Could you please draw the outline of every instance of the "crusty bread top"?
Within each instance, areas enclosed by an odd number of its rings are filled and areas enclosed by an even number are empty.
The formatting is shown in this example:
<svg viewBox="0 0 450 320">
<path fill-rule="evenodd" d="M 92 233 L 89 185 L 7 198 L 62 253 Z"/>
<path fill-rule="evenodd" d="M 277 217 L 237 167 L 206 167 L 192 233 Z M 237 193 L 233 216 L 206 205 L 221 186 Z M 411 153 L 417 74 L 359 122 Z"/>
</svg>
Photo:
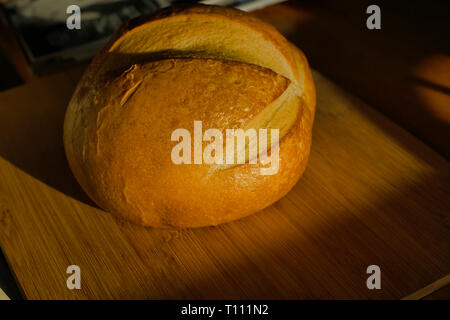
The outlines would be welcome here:
<svg viewBox="0 0 450 320">
<path fill-rule="evenodd" d="M 98 116 L 87 119 L 87 121 L 95 121 L 95 124 L 86 123 L 88 128 L 95 128 L 96 144 L 95 150 L 96 156 L 100 156 L 105 146 L 118 154 L 105 156 L 110 159 L 120 155 L 130 141 L 142 144 L 142 153 L 150 147 L 156 158 L 152 160 L 152 166 L 161 162 L 162 157 L 165 163 L 170 161 L 170 151 L 173 146 L 170 142 L 170 133 L 179 128 L 187 128 L 191 133 L 194 120 L 201 120 L 204 129 L 215 128 L 222 130 L 246 127 L 251 120 L 271 103 L 283 94 L 291 81 L 267 69 L 252 65 L 229 61 L 190 59 L 168 59 L 132 66 L 122 74 L 104 85 L 94 99 L 92 112 Z M 131 133 L 130 128 L 135 129 Z"/>
<path fill-rule="evenodd" d="M 108 43 L 94 59 L 85 75 L 94 87 L 97 80 L 101 81 L 122 71 L 130 65 L 169 58 L 196 58 L 238 61 L 256 65 L 270 69 L 291 80 L 297 87 L 300 76 L 289 42 L 273 27 L 241 11 L 232 8 L 212 6 L 189 5 L 170 7 L 152 15 L 144 16 L 128 21 L 113 35 Z"/>
</svg>

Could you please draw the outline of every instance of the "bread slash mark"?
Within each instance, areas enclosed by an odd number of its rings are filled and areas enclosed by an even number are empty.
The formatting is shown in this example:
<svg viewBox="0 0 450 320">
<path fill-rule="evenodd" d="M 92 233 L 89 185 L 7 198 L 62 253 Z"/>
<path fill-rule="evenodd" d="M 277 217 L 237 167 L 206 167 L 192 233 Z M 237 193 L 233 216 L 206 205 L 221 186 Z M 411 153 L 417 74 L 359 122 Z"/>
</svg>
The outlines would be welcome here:
<svg viewBox="0 0 450 320">
<path fill-rule="evenodd" d="M 131 97 L 136 91 L 139 87 L 143 81 L 143 78 L 136 83 L 136 84 L 126 91 L 122 98 L 120 102 L 120 106 L 123 107 Z"/>
</svg>

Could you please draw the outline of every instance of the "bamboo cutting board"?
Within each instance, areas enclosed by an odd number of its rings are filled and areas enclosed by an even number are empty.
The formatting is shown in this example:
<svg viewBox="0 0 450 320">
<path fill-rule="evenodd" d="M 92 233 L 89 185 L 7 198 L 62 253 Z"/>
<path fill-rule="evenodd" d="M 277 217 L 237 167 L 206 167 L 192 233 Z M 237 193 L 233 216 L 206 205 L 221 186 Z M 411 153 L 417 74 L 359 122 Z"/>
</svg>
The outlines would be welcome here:
<svg viewBox="0 0 450 320">
<path fill-rule="evenodd" d="M 76 71 L 49 77 L 0 94 L 0 244 L 25 297 L 30 299 L 173 298 L 402 298 L 445 276 L 450 270 L 450 235 L 449 231 L 450 193 L 450 167 L 448 162 L 414 137 L 316 72 L 314 76 L 319 94 L 310 161 L 304 176 L 288 195 L 270 207 L 252 216 L 217 227 L 182 230 L 144 228 L 115 218 L 95 206 L 81 190 L 68 168 L 62 146 L 62 127 L 64 111 L 81 72 Z M 78 265 L 81 269 L 81 290 L 69 290 L 66 286 L 68 265 Z M 381 290 L 368 290 L 366 268 L 374 264 L 381 268 Z"/>
</svg>

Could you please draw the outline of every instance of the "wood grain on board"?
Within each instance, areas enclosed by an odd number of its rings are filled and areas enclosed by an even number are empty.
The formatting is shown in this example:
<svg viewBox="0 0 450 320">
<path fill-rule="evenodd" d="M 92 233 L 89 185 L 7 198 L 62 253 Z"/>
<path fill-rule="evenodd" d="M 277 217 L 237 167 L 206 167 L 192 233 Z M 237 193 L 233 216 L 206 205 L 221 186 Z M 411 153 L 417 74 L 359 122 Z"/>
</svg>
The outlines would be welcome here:
<svg viewBox="0 0 450 320">
<path fill-rule="evenodd" d="M 72 176 L 65 159 L 62 142 L 62 128 L 64 112 L 81 71 L 73 70 L 67 73 L 50 76 L 0 94 L 0 244 L 25 297 L 29 299 L 178 298 L 402 298 L 445 276 L 450 270 L 449 214 L 450 210 L 450 167 L 448 162 L 419 140 L 318 73 L 314 73 L 318 95 L 318 101 L 311 154 L 305 175 L 288 195 L 267 209 L 244 219 L 216 227 L 181 230 L 144 228 L 118 219 L 99 209 L 88 199 Z M 366 268 L 373 263 L 381 267 L 381 290 L 368 290 L 366 286 Z M 73 264 L 81 267 L 81 290 L 68 290 L 66 286 L 66 268 Z"/>
</svg>

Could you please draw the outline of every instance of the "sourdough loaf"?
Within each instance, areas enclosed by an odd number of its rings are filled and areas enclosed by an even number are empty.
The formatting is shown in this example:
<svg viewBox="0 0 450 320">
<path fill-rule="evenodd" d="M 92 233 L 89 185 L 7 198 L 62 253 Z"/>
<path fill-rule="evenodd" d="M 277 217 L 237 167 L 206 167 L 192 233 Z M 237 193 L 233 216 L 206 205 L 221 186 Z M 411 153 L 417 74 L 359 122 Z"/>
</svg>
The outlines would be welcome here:
<svg viewBox="0 0 450 320">
<path fill-rule="evenodd" d="M 93 60 L 80 81 L 68 106 L 64 126 L 64 143 L 68 162 L 77 180 L 88 195 L 102 208 L 114 214 L 146 226 L 199 227 L 219 224 L 246 216 L 268 206 L 282 197 L 295 185 L 305 169 L 311 144 L 311 133 L 315 108 L 315 90 L 308 63 L 300 50 L 291 44 L 272 27 L 245 13 L 234 9 L 212 6 L 188 6 L 170 8 L 151 16 L 142 17 L 125 23 Z M 174 143 L 170 135 L 178 128 L 185 128 L 192 132 L 194 121 L 202 121 L 203 130 L 216 128 L 223 132 L 227 129 L 279 129 L 279 169 L 274 175 L 260 175 L 261 163 L 247 163 L 229 166 L 218 164 L 175 164 L 170 157 Z"/>
</svg>

